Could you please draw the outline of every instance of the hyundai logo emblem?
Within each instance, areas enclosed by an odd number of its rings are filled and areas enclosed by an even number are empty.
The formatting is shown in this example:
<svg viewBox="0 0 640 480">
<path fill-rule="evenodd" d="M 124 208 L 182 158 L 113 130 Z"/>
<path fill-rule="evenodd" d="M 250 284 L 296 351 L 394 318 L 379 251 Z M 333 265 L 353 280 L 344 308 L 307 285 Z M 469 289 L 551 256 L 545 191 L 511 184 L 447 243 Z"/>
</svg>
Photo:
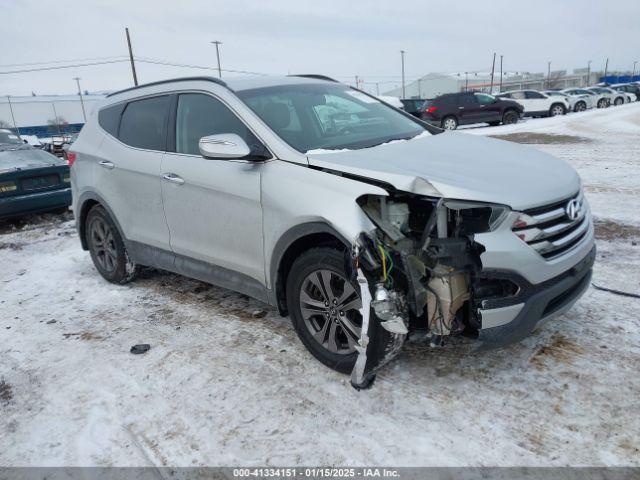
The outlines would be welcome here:
<svg viewBox="0 0 640 480">
<path fill-rule="evenodd" d="M 567 204 L 565 210 L 567 217 L 571 220 L 577 220 L 580 216 L 581 210 L 581 206 L 580 202 L 576 199 L 571 199 Z"/>
</svg>

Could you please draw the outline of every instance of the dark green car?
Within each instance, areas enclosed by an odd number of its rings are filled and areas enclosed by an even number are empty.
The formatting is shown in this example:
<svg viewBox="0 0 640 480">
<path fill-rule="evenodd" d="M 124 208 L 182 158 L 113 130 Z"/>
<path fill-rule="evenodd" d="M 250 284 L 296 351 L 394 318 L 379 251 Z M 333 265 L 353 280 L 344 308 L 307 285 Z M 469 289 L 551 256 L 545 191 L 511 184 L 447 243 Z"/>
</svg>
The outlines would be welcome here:
<svg viewBox="0 0 640 480">
<path fill-rule="evenodd" d="M 27 214 L 55 210 L 67 207 L 71 204 L 70 172 L 66 161 L 46 152 L 32 147 L 22 142 L 19 137 L 8 130 L 0 129 L 0 219 L 19 216 Z"/>
</svg>

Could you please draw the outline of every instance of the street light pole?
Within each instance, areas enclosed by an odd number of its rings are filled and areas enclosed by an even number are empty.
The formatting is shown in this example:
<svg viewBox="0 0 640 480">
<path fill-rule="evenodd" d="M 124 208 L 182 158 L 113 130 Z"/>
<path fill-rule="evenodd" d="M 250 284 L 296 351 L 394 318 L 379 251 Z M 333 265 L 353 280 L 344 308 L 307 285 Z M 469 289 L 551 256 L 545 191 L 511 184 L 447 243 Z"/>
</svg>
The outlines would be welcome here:
<svg viewBox="0 0 640 480">
<path fill-rule="evenodd" d="M 551 87 L 550 71 L 551 67 L 551 61 L 549 61 L 548 63 L 548 67 L 547 84 L 547 88 L 550 89 Z"/>
<path fill-rule="evenodd" d="M 635 76 L 636 66 L 638 62 L 636 61 L 634 61 L 633 64 L 633 71 L 631 79 L 632 82 Z"/>
<path fill-rule="evenodd" d="M 587 78 L 586 81 L 585 86 L 588 86 L 590 83 L 590 67 L 592 62 L 590 59 L 588 62 L 587 74 Z"/>
<path fill-rule="evenodd" d="M 83 115 L 84 123 L 86 123 L 86 115 L 81 88 L 79 83 L 80 79 L 79 77 L 74 77 L 75 82 L 76 81 L 78 89 L 78 92 L 80 99 L 82 110 Z"/>
<path fill-rule="evenodd" d="M 491 77 L 490 94 L 493 93 L 494 78 L 495 68 L 496 54 L 494 51 L 493 58 L 491 74 Z"/>
<path fill-rule="evenodd" d="M 20 132 L 15 120 L 14 114 L 11 101 L 9 95 L 7 95 L 7 98 L 11 115 L 14 127 L 18 135 L 19 136 L 20 136 Z"/>
<path fill-rule="evenodd" d="M 606 61 L 604 75 L 604 77 L 607 77 L 608 72 L 608 68 L 609 58 L 607 58 Z"/>
<path fill-rule="evenodd" d="M 402 98 L 404 99 L 406 98 L 405 85 L 405 59 L 404 61 L 405 56 L 405 52 L 406 51 L 402 50 L 400 51 L 401 55 L 402 75 Z"/>
<path fill-rule="evenodd" d="M 219 47 L 222 43 L 222 42 L 216 40 L 210 42 L 215 45 L 216 49 L 217 62 L 217 66 L 219 75 L 219 78 L 222 78 L 221 69 Z"/>
<path fill-rule="evenodd" d="M 502 90 L 503 76 L 503 55 L 500 55 L 500 79 L 499 90 L 499 94 Z"/>
</svg>

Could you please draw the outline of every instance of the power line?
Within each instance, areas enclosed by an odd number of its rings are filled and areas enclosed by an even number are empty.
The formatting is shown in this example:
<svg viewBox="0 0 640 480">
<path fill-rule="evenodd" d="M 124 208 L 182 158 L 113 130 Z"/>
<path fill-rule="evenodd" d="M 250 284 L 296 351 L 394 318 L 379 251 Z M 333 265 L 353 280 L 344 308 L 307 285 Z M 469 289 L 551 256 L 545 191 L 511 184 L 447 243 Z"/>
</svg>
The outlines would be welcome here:
<svg viewBox="0 0 640 480">
<path fill-rule="evenodd" d="M 219 71 L 216 67 L 203 66 L 199 65 L 187 64 L 176 63 L 162 60 L 143 57 L 136 57 L 136 61 L 143 63 L 178 67 L 200 69 L 204 70 Z M 266 76 L 271 75 L 266 73 L 242 70 L 226 69 L 221 69 L 222 71 L 232 73 L 238 73 L 254 75 L 259 75 Z"/>
<path fill-rule="evenodd" d="M 111 60 L 115 59 L 126 58 L 126 56 L 121 55 L 119 56 L 97 57 L 92 57 L 76 59 L 64 60 L 56 60 L 40 62 L 35 62 L 16 64 L 8 64 L 0 65 L 0 68 L 23 67 L 29 66 L 44 65 L 48 65 L 60 63 L 80 62 L 100 60 Z"/>
<path fill-rule="evenodd" d="M 128 62 L 128 59 L 122 59 L 118 60 L 106 61 L 98 62 L 84 63 L 80 64 L 64 65 L 57 66 L 43 67 L 30 69 L 16 70 L 4 71 L 0 71 L 0 75 L 19 73 L 27 73 L 41 71 L 45 71 L 62 69 L 82 67 L 89 66 L 111 64 L 124 62 Z"/>
</svg>

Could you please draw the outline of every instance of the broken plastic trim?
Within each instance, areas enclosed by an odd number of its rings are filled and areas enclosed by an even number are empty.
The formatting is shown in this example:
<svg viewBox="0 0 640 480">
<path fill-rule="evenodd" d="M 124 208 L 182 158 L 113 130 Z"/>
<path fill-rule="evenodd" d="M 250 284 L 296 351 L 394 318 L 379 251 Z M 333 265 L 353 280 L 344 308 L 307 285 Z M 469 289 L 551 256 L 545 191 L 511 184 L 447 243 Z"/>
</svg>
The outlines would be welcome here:
<svg viewBox="0 0 640 480">
<path fill-rule="evenodd" d="M 373 384 L 375 377 L 374 373 L 365 371 L 367 362 L 367 349 L 369 342 L 368 332 L 369 328 L 371 296 L 367 280 L 361 268 L 357 268 L 357 281 L 360 288 L 360 293 L 362 305 L 360 311 L 362 318 L 361 336 L 356 349 L 358 356 L 351 375 L 351 385 L 358 390 L 368 388 Z"/>
</svg>

